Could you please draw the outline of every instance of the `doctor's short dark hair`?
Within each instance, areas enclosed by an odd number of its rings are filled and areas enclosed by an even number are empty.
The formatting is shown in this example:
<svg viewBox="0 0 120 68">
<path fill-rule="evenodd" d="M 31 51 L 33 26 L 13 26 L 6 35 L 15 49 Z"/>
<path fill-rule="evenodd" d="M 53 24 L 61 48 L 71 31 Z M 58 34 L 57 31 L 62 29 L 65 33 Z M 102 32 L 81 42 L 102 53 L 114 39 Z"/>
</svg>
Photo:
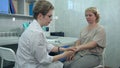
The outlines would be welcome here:
<svg viewBox="0 0 120 68">
<path fill-rule="evenodd" d="M 33 9 L 33 15 L 34 19 L 37 19 L 38 14 L 41 13 L 42 15 L 46 15 L 49 11 L 49 10 L 53 10 L 54 8 L 54 6 L 48 1 L 44 0 L 40 0 L 36 2 Z"/>
</svg>

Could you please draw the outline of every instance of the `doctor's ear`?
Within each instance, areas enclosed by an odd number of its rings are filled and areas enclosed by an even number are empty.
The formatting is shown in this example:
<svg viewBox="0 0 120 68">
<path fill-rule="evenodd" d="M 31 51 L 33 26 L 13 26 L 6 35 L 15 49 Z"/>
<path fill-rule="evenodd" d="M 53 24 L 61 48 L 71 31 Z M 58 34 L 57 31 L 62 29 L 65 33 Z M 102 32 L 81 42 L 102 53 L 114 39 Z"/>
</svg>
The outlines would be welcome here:
<svg viewBox="0 0 120 68">
<path fill-rule="evenodd" d="M 43 16 L 43 14 L 39 13 L 37 17 L 38 18 L 44 17 Z"/>
</svg>

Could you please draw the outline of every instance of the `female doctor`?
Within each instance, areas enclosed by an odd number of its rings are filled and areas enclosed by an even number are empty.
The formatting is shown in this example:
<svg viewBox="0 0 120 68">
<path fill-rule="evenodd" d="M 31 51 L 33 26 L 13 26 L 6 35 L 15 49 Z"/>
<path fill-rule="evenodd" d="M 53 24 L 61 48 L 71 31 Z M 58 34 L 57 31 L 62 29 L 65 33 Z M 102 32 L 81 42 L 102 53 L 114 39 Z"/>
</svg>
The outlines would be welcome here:
<svg viewBox="0 0 120 68">
<path fill-rule="evenodd" d="M 53 6 L 51 3 L 45 0 L 43 2 L 43 0 L 41 1 L 37 1 L 33 9 L 34 19 L 33 21 L 29 26 L 23 33 L 19 39 L 18 48 L 16 55 L 16 67 L 19 68 L 63 68 L 63 64 L 59 61 L 58 61 L 59 59 L 64 57 L 68 57 L 72 54 L 73 54 L 75 53 L 71 50 L 75 50 L 71 48 L 64 49 L 66 48 L 62 48 L 56 47 L 51 44 L 50 44 L 47 42 L 45 37 L 43 33 L 42 26 L 47 26 L 50 22 L 53 19 L 51 19 L 54 7 Z M 59 50 L 62 51 L 64 51 L 64 53 L 54 56 L 50 56 L 49 53 L 50 52 L 58 52 Z"/>
</svg>

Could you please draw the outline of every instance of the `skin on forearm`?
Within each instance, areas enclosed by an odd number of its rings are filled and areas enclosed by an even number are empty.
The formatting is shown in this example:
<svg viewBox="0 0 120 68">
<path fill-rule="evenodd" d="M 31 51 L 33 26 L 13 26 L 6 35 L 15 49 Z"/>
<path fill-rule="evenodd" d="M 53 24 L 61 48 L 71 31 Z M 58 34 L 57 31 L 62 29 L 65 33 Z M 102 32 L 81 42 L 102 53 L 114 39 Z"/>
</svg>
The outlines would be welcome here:
<svg viewBox="0 0 120 68">
<path fill-rule="evenodd" d="M 64 53 L 54 56 L 53 57 L 53 62 L 56 61 L 57 61 L 61 58 L 68 57 L 72 55 L 73 54 L 75 53 L 72 51 L 65 51 Z"/>
<path fill-rule="evenodd" d="M 61 58 L 65 57 L 66 55 L 63 53 L 55 56 L 53 56 L 53 62 L 56 61 L 57 61 Z M 58 52 L 58 47 L 54 47 L 51 51 L 52 52 Z M 63 51 L 65 49 L 60 48 L 60 51 Z"/>
<path fill-rule="evenodd" d="M 73 55 L 75 51 L 74 48 L 61 48 L 60 46 L 59 50 L 62 51 L 64 51 L 64 53 L 54 56 L 53 57 L 53 62 L 56 61 L 57 61 L 61 58 L 68 57 L 72 55 L 72 53 Z M 58 52 L 58 47 L 54 47 L 51 51 L 52 52 Z"/>
<path fill-rule="evenodd" d="M 60 46 L 60 51 L 66 51 L 66 48 L 61 48 Z"/>
<path fill-rule="evenodd" d="M 78 51 L 82 50 L 89 49 L 93 48 L 97 46 L 97 43 L 94 41 L 90 42 L 89 43 L 78 46 L 77 45 Z"/>
<path fill-rule="evenodd" d="M 74 49 L 72 48 L 64 48 L 60 47 L 59 50 L 61 51 L 65 51 L 69 50 L 74 51 Z M 58 52 L 58 47 L 54 47 L 51 51 L 52 52 Z"/>
<path fill-rule="evenodd" d="M 58 47 L 54 47 L 51 51 L 52 52 L 58 52 Z"/>
<path fill-rule="evenodd" d="M 58 52 L 58 48 L 59 47 L 55 47 L 50 51 L 53 52 Z M 59 50 L 60 48 L 60 51 L 66 51 L 66 48 L 61 48 L 60 46 Z"/>
<path fill-rule="evenodd" d="M 75 46 L 79 46 L 80 44 L 80 40 L 78 40 L 75 42 Z"/>
<path fill-rule="evenodd" d="M 61 58 L 65 57 L 65 54 L 60 54 L 53 57 L 53 62 L 57 61 Z"/>
</svg>

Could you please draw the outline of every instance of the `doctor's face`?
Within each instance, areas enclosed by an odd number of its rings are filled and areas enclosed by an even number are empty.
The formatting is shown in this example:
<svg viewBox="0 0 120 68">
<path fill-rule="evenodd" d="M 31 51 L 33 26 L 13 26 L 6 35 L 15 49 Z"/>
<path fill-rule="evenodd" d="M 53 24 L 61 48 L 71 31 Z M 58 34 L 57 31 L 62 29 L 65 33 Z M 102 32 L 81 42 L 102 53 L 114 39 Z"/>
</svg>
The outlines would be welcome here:
<svg viewBox="0 0 120 68">
<path fill-rule="evenodd" d="M 50 10 L 47 14 L 43 16 L 43 20 L 41 21 L 43 21 L 43 25 L 46 26 L 48 26 L 52 20 L 52 18 L 53 10 Z"/>
</svg>

